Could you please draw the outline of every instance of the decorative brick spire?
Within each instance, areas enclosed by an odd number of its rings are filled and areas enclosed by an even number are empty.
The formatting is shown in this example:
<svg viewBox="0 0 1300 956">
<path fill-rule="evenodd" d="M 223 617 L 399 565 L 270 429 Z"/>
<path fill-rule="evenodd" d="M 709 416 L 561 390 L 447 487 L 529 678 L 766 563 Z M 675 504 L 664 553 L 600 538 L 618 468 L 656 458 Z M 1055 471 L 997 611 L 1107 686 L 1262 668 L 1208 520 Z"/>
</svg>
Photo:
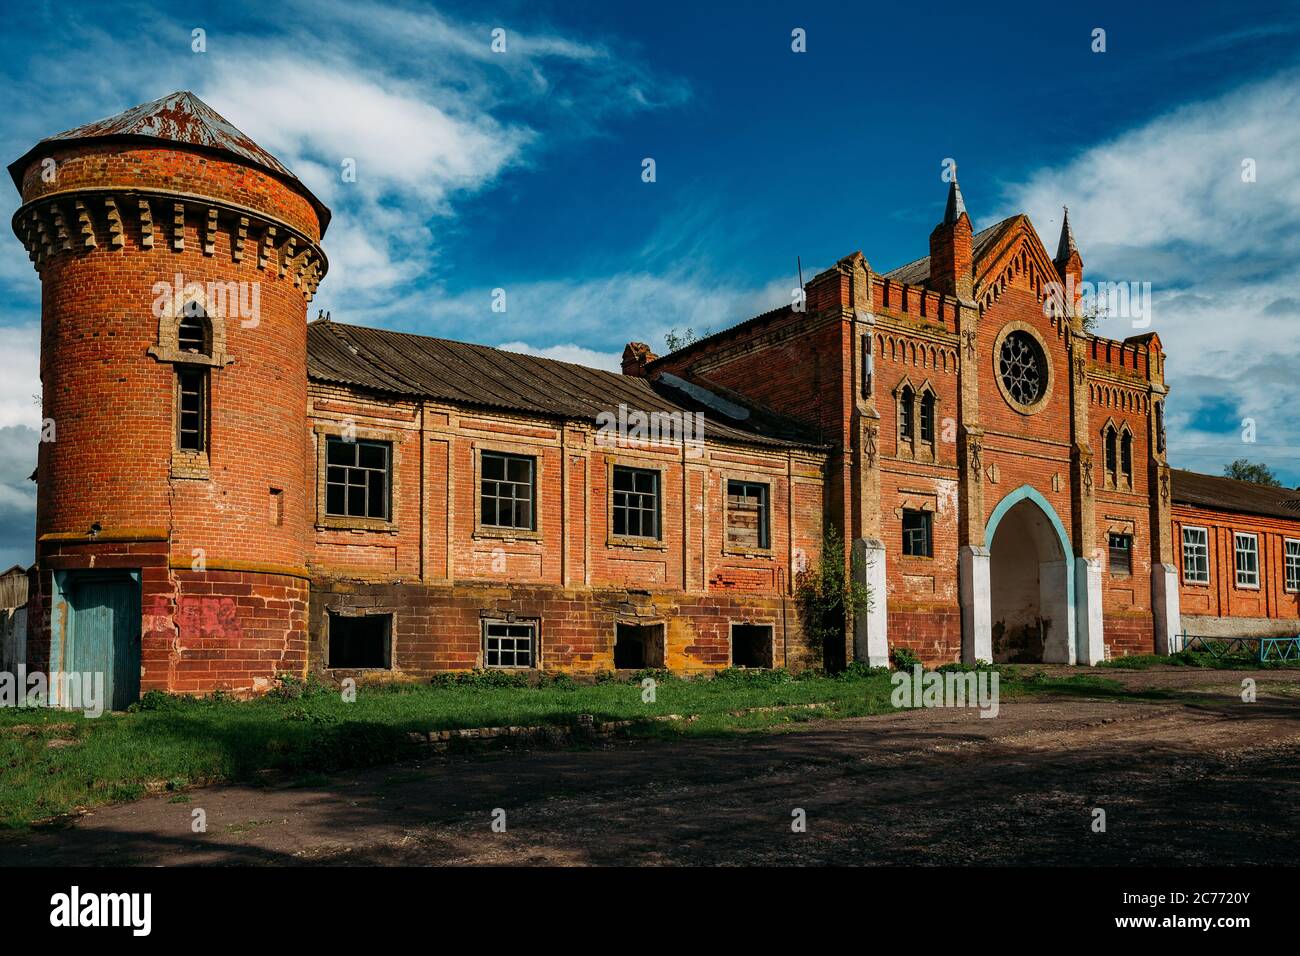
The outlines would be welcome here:
<svg viewBox="0 0 1300 956">
<path fill-rule="evenodd" d="M 1068 207 L 1063 206 L 1064 216 L 1055 261 L 1060 263 L 1068 259 L 1071 254 L 1077 254 L 1078 251 L 1068 217 Z"/>
<path fill-rule="evenodd" d="M 966 208 L 956 175 L 956 167 L 954 163 L 953 170 L 953 178 L 950 186 L 943 223 L 945 225 L 955 224 L 959 216 L 966 213 Z"/>
<path fill-rule="evenodd" d="M 1075 292 L 1074 296 L 1076 303 L 1078 298 L 1078 288 L 1082 281 L 1082 260 L 1075 241 L 1068 217 L 1068 207 L 1063 207 L 1064 213 L 1058 248 L 1054 262 L 1062 282 L 1070 283 L 1072 280 Z"/>
<path fill-rule="evenodd" d="M 956 169 L 954 165 L 943 221 L 930 234 L 930 261 L 929 286 L 937 291 L 968 300 L 973 297 L 973 229 L 956 176 Z"/>
</svg>

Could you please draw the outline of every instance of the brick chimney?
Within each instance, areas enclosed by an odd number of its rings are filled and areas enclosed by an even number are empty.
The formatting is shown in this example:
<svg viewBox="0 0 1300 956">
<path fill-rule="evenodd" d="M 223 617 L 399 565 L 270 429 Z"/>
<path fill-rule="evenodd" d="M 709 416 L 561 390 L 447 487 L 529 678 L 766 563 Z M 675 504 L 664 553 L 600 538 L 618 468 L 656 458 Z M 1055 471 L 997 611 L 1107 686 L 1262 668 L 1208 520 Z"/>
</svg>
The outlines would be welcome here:
<svg viewBox="0 0 1300 956">
<path fill-rule="evenodd" d="M 630 342 L 626 346 L 622 356 L 622 373 L 625 375 L 646 378 L 646 365 L 657 358 L 647 344 L 639 342 Z"/>
<path fill-rule="evenodd" d="M 944 219 L 930 234 L 930 267 L 929 286 L 937 291 L 966 300 L 973 298 L 973 231 L 956 176 L 956 168 L 950 187 Z"/>
</svg>

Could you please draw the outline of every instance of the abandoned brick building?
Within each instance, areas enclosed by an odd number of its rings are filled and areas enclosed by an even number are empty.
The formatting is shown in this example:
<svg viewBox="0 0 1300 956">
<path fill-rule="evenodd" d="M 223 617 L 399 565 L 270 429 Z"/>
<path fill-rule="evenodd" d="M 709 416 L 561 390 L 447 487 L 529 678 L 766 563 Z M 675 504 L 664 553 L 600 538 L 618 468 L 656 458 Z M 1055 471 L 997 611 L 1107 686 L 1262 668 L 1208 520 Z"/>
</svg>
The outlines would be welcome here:
<svg viewBox="0 0 1300 956">
<path fill-rule="evenodd" d="M 1287 494 L 1174 471 L 1166 465 L 1164 355 L 1155 333 L 1117 342 L 1090 334 L 1058 286 L 1083 268 L 1066 220 L 1054 259 L 1023 215 L 974 234 L 955 181 L 927 257 L 882 274 L 855 253 L 809 281 L 805 298 L 659 357 L 637 342 L 626 348 L 622 375 L 475 345 L 307 318 L 307 308 L 328 267 L 321 244 L 331 213 L 290 171 L 190 93 L 178 93 L 42 141 L 9 167 L 23 201 L 12 222 L 42 280 L 41 378 L 47 435 L 38 452 L 37 559 L 30 573 L 28 668 L 106 672 L 117 707 L 147 689 L 261 691 L 279 674 L 379 672 L 408 677 L 479 666 L 591 671 L 659 665 L 680 671 L 818 664 L 826 651 L 806 639 L 795 597 L 798 574 L 819 562 L 826 522 L 841 530 L 874 597 L 841 652 L 877 666 L 902 646 L 929 662 L 1019 659 L 1093 663 L 1109 655 L 1169 649 L 1183 609 L 1216 626 L 1281 631 L 1295 626 L 1300 575 L 1300 514 Z"/>
</svg>

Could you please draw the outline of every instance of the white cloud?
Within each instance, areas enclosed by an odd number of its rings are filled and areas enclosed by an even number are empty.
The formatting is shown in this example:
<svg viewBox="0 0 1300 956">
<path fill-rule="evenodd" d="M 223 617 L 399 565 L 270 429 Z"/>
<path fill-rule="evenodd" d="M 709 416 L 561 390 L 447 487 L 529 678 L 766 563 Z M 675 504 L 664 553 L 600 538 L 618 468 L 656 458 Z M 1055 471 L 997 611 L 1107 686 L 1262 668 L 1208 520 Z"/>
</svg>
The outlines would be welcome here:
<svg viewBox="0 0 1300 956">
<path fill-rule="evenodd" d="M 536 356 L 613 372 L 621 372 L 621 353 L 608 353 L 596 351 L 571 343 L 538 348 L 521 341 L 501 343 L 498 348 L 507 351 Z"/>
<path fill-rule="evenodd" d="M 41 394 L 39 371 L 40 332 L 37 323 L 0 326 L 0 427 L 21 426 L 38 429 L 41 417 L 40 404 L 33 398 Z"/>
<path fill-rule="evenodd" d="M 718 331 L 789 300 L 782 281 L 760 288 L 719 281 L 681 270 L 663 275 L 640 272 L 618 272 L 582 280 L 548 280 L 506 285 L 506 312 L 493 312 L 493 290 L 485 287 L 447 295 L 424 291 L 367 309 L 349 311 L 343 321 L 363 325 L 380 325 L 414 333 L 491 344 L 509 342 L 546 350 L 560 343 L 584 342 L 583 349 L 593 356 L 619 356 L 628 341 L 642 341 L 661 354 L 664 350 L 664 335 L 670 330 Z"/>
<path fill-rule="evenodd" d="M 1266 461 L 1294 482 L 1300 479 L 1300 425 L 1289 412 L 1300 400 L 1300 340 L 1292 333 L 1298 319 L 1294 275 L 1300 260 L 1300 126 L 1285 119 L 1300 114 L 1300 78 L 1289 72 L 1210 101 L 1189 105 L 1088 149 L 1063 166 L 1040 170 L 1023 184 L 1010 188 L 1004 213 L 1026 210 L 1054 254 L 1062 204 L 1067 203 L 1088 278 L 1152 283 L 1155 300 L 1151 328 L 1135 328 L 1130 320 L 1114 318 L 1102 322 L 1099 332 L 1119 339 L 1153 330 L 1159 333 L 1169 357 L 1171 459 L 1174 464 L 1215 473 L 1237 456 Z M 1258 440 L 1254 446 L 1240 441 L 1242 417 L 1256 419 Z M 1242 160 L 1254 159 L 1257 181 L 1242 182 Z"/>
</svg>

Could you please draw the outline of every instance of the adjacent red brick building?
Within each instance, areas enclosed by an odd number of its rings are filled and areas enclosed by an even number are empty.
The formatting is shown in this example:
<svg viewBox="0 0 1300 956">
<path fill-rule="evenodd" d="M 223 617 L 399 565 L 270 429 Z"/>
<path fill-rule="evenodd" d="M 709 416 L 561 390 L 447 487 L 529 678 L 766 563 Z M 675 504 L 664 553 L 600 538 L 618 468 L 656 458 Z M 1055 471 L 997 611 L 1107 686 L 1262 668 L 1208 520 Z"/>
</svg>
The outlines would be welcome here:
<svg viewBox="0 0 1300 956">
<path fill-rule="evenodd" d="M 107 670 L 117 705 L 148 689 L 262 691 L 278 674 L 379 672 L 407 676 L 482 666 L 596 671 L 652 665 L 699 672 L 731 665 L 798 667 L 851 657 L 882 665 L 892 648 L 909 648 L 923 659 L 1097 661 L 1108 655 L 1168 649 L 1182 603 L 1201 618 L 1248 617 L 1255 629 L 1297 618 L 1288 542 L 1300 518 L 1182 497 L 1166 463 L 1163 432 L 1164 354 L 1154 333 L 1116 342 L 1086 332 L 1072 296 L 1083 269 L 1067 220 L 1054 258 L 1022 215 L 974 234 L 956 182 L 926 258 L 882 274 L 856 253 L 810 281 L 805 298 L 659 358 L 638 342 L 627 346 L 622 375 L 460 343 L 319 320 L 308 324 L 305 311 L 329 265 L 321 246 L 330 213 L 291 172 L 190 93 L 178 93 L 43 141 L 9 167 L 23 199 L 12 223 L 42 279 L 42 407 L 47 429 L 38 460 L 37 560 L 31 575 L 29 666 L 58 671 Z M 819 561 L 826 522 L 841 530 L 875 599 L 841 649 L 810 646 L 794 599 L 799 574 Z M 1258 588 L 1224 585 L 1225 540 L 1249 527 L 1259 538 Z M 1190 526 L 1206 530 L 1209 586 L 1175 549 Z"/>
</svg>

